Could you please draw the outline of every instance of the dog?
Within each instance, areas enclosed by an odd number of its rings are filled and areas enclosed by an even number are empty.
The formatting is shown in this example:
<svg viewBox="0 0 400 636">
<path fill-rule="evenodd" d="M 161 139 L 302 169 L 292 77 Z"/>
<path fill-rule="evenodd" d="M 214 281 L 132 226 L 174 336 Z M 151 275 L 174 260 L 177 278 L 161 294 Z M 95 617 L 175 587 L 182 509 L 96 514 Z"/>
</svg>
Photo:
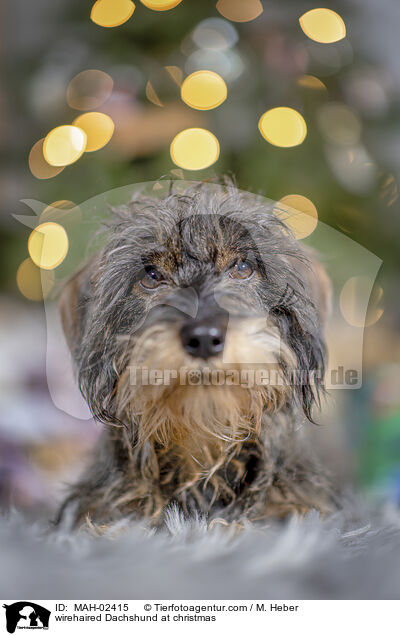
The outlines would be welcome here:
<svg viewBox="0 0 400 636">
<path fill-rule="evenodd" d="M 296 240 L 286 225 L 258 197 L 239 191 L 231 181 L 219 186 L 206 183 L 192 185 L 179 193 L 173 189 L 163 199 L 137 195 L 127 206 L 113 210 L 106 229 L 104 246 L 65 286 L 59 299 L 62 323 L 75 366 L 81 391 L 97 421 L 106 424 L 87 470 L 62 505 L 57 522 L 69 511 L 77 525 L 84 523 L 106 525 L 122 519 L 146 519 L 153 527 L 161 528 L 172 505 L 187 515 L 204 515 L 211 524 L 217 520 L 225 524 L 285 517 L 289 514 L 303 515 L 313 508 L 326 515 L 338 508 L 338 497 L 332 479 L 313 456 L 303 439 L 304 422 L 313 420 L 312 412 L 322 393 L 326 351 L 323 329 L 329 308 L 330 284 L 324 269 L 312 253 Z"/>
</svg>

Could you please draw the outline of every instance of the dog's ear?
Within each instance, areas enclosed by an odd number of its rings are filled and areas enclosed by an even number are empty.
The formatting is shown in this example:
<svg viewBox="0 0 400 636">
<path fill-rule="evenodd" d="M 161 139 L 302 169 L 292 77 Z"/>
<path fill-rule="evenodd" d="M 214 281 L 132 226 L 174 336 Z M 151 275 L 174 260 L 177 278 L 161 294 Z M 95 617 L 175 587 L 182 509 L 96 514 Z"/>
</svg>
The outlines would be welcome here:
<svg viewBox="0 0 400 636">
<path fill-rule="evenodd" d="M 312 408 L 315 402 L 319 403 L 319 397 L 322 390 L 325 370 L 326 347 L 324 333 L 324 328 L 330 312 L 331 300 L 331 284 L 323 266 L 319 261 L 315 253 L 307 248 L 303 253 L 303 258 L 288 257 L 287 261 L 289 265 L 288 278 L 290 278 L 290 273 L 294 273 L 293 288 L 287 294 L 274 312 L 284 338 L 296 355 L 298 369 L 308 374 L 304 376 L 309 379 L 304 382 L 297 382 L 295 392 L 306 416 L 312 421 Z"/>
<path fill-rule="evenodd" d="M 323 390 L 326 359 L 326 346 L 324 332 L 327 320 L 331 311 L 331 302 L 332 290 L 330 280 L 324 267 L 319 260 L 315 252 L 308 248 L 306 250 L 307 262 L 299 264 L 298 272 L 302 279 L 306 293 L 312 304 L 312 309 L 309 313 L 315 317 L 308 325 L 304 324 L 305 330 L 297 334 L 297 356 L 302 368 L 315 373 L 313 383 L 307 382 L 298 385 L 297 390 L 304 412 L 308 419 L 312 421 L 312 409 L 314 402 L 319 403 L 319 397 Z"/>
<path fill-rule="evenodd" d="M 63 329 L 66 339 L 74 360 L 77 359 L 80 346 L 84 334 L 87 314 L 91 296 L 91 279 L 93 268 L 93 263 L 89 262 L 78 272 L 71 278 L 67 282 L 62 289 L 59 301 L 59 307 Z"/>
<path fill-rule="evenodd" d="M 306 251 L 308 259 L 308 263 L 302 266 L 302 274 L 304 275 L 305 283 L 308 289 L 310 297 L 319 316 L 321 325 L 324 328 L 331 312 L 332 302 L 332 288 L 330 280 L 324 267 L 318 259 L 317 254 L 308 247 Z"/>
</svg>

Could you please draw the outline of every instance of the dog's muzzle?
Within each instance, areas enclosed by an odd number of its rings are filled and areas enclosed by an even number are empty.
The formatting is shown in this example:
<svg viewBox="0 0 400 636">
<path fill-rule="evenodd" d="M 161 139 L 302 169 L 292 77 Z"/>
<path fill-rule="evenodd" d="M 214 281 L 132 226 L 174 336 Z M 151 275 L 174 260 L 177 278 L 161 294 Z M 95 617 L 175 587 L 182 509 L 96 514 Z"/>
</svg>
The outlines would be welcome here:
<svg viewBox="0 0 400 636">
<path fill-rule="evenodd" d="M 191 356 L 197 358 L 207 359 L 221 354 L 224 348 L 226 331 L 226 320 L 216 316 L 210 318 L 196 319 L 185 322 L 180 332 L 180 336 L 183 348 Z"/>
</svg>

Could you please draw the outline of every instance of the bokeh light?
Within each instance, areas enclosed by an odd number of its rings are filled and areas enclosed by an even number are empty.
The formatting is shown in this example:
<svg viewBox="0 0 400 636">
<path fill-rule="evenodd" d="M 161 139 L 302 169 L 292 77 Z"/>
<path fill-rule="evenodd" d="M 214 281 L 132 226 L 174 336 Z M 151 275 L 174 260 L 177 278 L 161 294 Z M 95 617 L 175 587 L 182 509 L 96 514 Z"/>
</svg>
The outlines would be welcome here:
<svg viewBox="0 0 400 636">
<path fill-rule="evenodd" d="M 175 7 L 183 1 L 181 0 L 141 0 L 142 4 L 149 8 L 153 10 L 159 11 L 163 11 L 171 9 Z"/>
<path fill-rule="evenodd" d="M 383 182 L 381 186 L 380 197 L 385 203 L 389 208 L 398 200 L 399 196 L 399 190 L 397 180 L 393 174 L 385 174 L 383 180 Z"/>
<path fill-rule="evenodd" d="M 200 128 L 189 128 L 178 133 L 172 141 L 170 149 L 171 157 L 174 163 L 183 169 L 192 170 L 199 170 L 207 168 L 217 161 L 220 149 L 218 140 L 210 131 Z"/>
<path fill-rule="evenodd" d="M 182 69 L 175 65 L 168 65 L 164 67 L 166 71 L 177 85 L 180 86 L 182 83 L 183 78 L 183 74 Z"/>
<path fill-rule="evenodd" d="M 87 141 L 86 133 L 81 129 L 72 125 L 62 125 L 50 131 L 43 141 L 43 154 L 46 161 L 53 166 L 64 166 L 72 164 L 80 158 L 85 150 Z"/>
<path fill-rule="evenodd" d="M 227 82 L 231 82 L 237 79 L 243 72 L 245 68 L 242 58 L 236 51 L 230 50 L 223 51 L 210 49 L 198 49 L 191 54 L 187 59 L 185 66 L 185 70 L 188 74 L 205 69 L 211 70 L 219 74 Z"/>
<path fill-rule="evenodd" d="M 184 174 L 183 170 L 178 168 L 179 169 L 171 169 L 170 173 L 178 178 L 178 179 L 183 180 L 184 178 Z"/>
<path fill-rule="evenodd" d="M 44 137 L 34 144 L 29 154 L 28 162 L 30 170 L 35 177 L 39 179 L 49 179 L 59 174 L 64 168 L 64 166 L 57 167 L 49 164 L 46 160 L 43 154 L 43 149 Z"/>
<path fill-rule="evenodd" d="M 327 91 L 325 84 L 318 78 L 312 75 L 306 75 L 308 74 L 302 76 L 297 80 L 297 84 L 303 88 L 321 91 Z"/>
<path fill-rule="evenodd" d="M 318 215 L 316 207 L 307 197 L 296 194 L 292 194 L 282 197 L 273 211 L 291 230 L 297 239 L 302 239 L 308 236 L 314 231 L 318 224 Z"/>
<path fill-rule="evenodd" d="M 302 15 L 299 20 L 301 28 L 306 35 L 311 39 L 320 43 L 333 43 L 343 39 L 346 35 L 346 27 L 344 22 L 340 15 L 331 9 L 321 8 L 317 8 L 309 11 Z"/>
<path fill-rule="evenodd" d="M 200 48 L 222 51 L 232 47 L 238 42 L 238 34 L 234 26 L 225 20 L 218 18 L 207 18 L 198 24 L 194 30 L 191 37 L 196 46 Z"/>
<path fill-rule="evenodd" d="M 58 211 L 59 210 L 71 209 L 77 206 L 73 201 L 62 199 L 64 200 L 58 200 L 48 205 L 43 211 L 40 216 L 41 223 L 43 220 L 49 213 Z"/>
<path fill-rule="evenodd" d="M 67 200 L 59 200 L 52 203 L 45 208 L 41 214 L 39 220 L 40 223 L 49 222 L 55 222 L 63 226 L 68 232 L 82 221 L 82 213 L 79 207 L 74 202 Z"/>
<path fill-rule="evenodd" d="M 113 88 L 113 80 L 108 74 L 100 70 L 92 69 L 88 69 L 77 74 L 69 83 L 66 96 L 68 105 L 72 108 L 79 110 L 92 110 L 98 108 L 108 99 L 112 92 Z"/>
<path fill-rule="evenodd" d="M 114 122 L 108 115 L 98 112 L 89 112 L 79 116 L 74 120 L 73 125 L 84 131 L 87 138 L 85 152 L 92 152 L 98 150 L 106 145 L 110 140 L 114 131 Z"/>
<path fill-rule="evenodd" d="M 376 186 L 377 178 L 377 166 L 365 148 L 360 144 L 353 146 L 338 145 L 328 144 L 325 149 L 325 154 L 332 171 L 339 184 L 350 192 L 360 195 L 365 194 Z"/>
<path fill-rule="evenodd" d="M 177 87 L 181 86 L 183 77 L 183 73 L 182 69 L 174 65 L 168 65 L 159 70 L 151 75 L 146 85 L 145 92 L 147 99 L 154 104 L 160 107 L 164 106 L 166 101 L 175 100 L 177 96 Z"/>
<path fill-rule="evenodd" d="M 359 67 L 347 73 L 342 82 L 345 95 L 349 104 L 354 107 L 356 111 L 367 117 L 382 117 L 387 113 L 390 102 L 389 97 L 391 90 L 386 76 L 375 69 L 368 67 L 361 69 Z"/>
<path fill-rule="evenodd" d="M 22 262 L 18 268 L 16 276 L 17 287 L 23 296 L 32 301 L 39 301 L 47 297 L 54 285 L 54 271 L 43 271 L 33 263 L 31 259 L 27 258 Z"/>
<path fill-rule="evenodd" d="M 127 21 L 132 15 L 135 9 L 135 4 L 130 0 L 97 0 L 93 6 L 91 11 L 90 18 L 96 24 L 103 27 L 114 27 L 119 26 Z"/>
<path fill-rule="evenodd" d="M 322 105 L 317 114 L 317 121 L 321 132 L 327 141 L 336 145 L 346 146 L 358 144 L 361 136 L 361 123 L 358 117 L 349 107 L 344 104 L 335 102 L 332 102 Z"/>
<path fill-rule="evenodd" d="M 377 285 L 372 288 L 373 282 L 368 276 L 354 276 L 345 283 L 340 294 L 340 308 L 343 316 L 350 325 L 357 327 L 371 326 L 377 322 L 383 314 L 383 289 Z M 373 292 L 370 293 L 371 287 Z"/>
<path fill-rule="evenodd" d="M 213 71 L 205 70 L 200 70 L 189 75 L 183 82 L 181 88 L 181 95 L 182 99 L 185 103 L 193 108 L 200 110 L 209 110 L 217 107 L 224 102 L 227 96 L 227 88 L 225 82 L 222 77 Z"/>
<path fill-rule="evenodd" d="M 145 93 L 148 100 L 155 105 L 160 106 L 158 107 L 163 107 L 164 105 L 163 103 L 157 94 L 150 80 L 148 80 L 146 86 Z"/>
<path fill-rule="evenodd" d="M 28 243 L 28 251 L 33 262 L 39 267 L 46 270 L 50 270 L 55 268 L 60 265 L 67 255 L 69 244 L 67 233 L 63 227 L 57 223 L 51 222 L 45 222 L 36 227 L 29 236 Z"/>
<path fill-rule="evenodd" d="M 216 7 L 220 14 L 231 21 L 240 22 L 245 22 L 253 20 L 259 16 L 263 11 L 263 7 L 260 0 L 218 0 Z"/>
<path fill-rule="evenodd" d="M 261 134 L 267 141 L 273 145 L 281 147 L 292 147 L 301 144 L 305 139 L 307 132 L 307 128 L 305 120 L 299 112 L 289 107 L 277 107 L 265 112 L 261 117 L 258 124 Z"/>
</svg>

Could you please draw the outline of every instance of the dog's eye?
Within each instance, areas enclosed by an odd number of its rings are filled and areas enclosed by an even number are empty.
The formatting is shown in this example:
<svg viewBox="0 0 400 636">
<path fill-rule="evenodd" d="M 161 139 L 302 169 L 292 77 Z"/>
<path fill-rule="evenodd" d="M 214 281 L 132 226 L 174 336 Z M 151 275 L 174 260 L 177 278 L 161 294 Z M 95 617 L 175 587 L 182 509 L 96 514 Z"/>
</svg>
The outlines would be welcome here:
<svg viewBox="0 0 400 636">
<path fill-rule="evenodd" d="M 146 267 L 145 269 L 146 273 L 140 282 L 143 287 L 147 289 L 155 289 L 161 285 L 165 280 L 161 273 L 154 267 Z"/>
<path fill-rule="evenodd" d="M 239 260 L 234 266 L 230 272 L 230 275 L 232 278 L 245 280 L 250 278 L 254 272 L 253 268 L 247 261 Z"/>
</svg>

